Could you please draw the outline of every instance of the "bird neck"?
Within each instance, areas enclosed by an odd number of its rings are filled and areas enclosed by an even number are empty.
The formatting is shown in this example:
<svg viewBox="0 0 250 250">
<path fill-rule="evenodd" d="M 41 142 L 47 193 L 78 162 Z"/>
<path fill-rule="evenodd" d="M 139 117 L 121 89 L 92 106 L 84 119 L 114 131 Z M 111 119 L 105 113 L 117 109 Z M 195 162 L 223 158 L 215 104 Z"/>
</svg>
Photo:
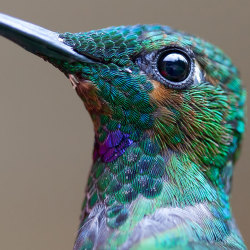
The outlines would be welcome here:
<svg viewBox="0 0 250 250">
<path fill-rule="evenodd" d="M 106 134 L 102 141 L 96 136 L 94 155 L 94 161 L 87 185 L 86 197 L 83 206 L 79 235 L 93 234 L 93 227 L 103 241 L 103 235 L 107 235 L 107 245 L 112 246 L 122 246 L 126 249 L 135 244 L 140 237 L 149 237 L 149 242 L 145 241 L 141 249 L 148 248 L 147 243 L 152 244 L 150 236 L 157 235 L 158 239 L 166 244 L 166 248 L 172 248 L 179 239 L 184 239 L 186 245 L 194 241 L 199 242 L 204 239 L 212 244 L 219 240 L 232 237 L 240 238 L 231 215 L 228 191 L 225 183 L 229 183 L 230 176 L 232 172 L 232 164 L 225 165 L 225 172 L 218 173 L 216 170 L 208 169 L 192 160 L 187 155 L 169 150 L 164 150 L 147 136 L 142 137 L 137 142 L 130 138 L 127 133 L 115 130 Z"/>
<path fill-rule="evenodd" d="M 211 208 L 216 206 L 216 211 L 219 211 L 221 217 L 226 218 L 231 218 L 229 199 L 225 184 L 230 176 L 223 180 L 223 173 L 215 169 L 203 166 L 192 160 L 186 155 L 179 152 L 175 152 L 169 149 L 162 149 L 158 144 L 146 136 L 142 136 L 139 141 L 135 141 L 125 132 L 117 129 L 111 132 L 103 131 L 96 137 L 94 151 L 94 161 L 88 182 L 87 195 L 84 204 L 84 213 L 83 217 L 89 214 L 96 204 L 103 203 L 109 208 L 120 206 L 126 207 L 142 199 L 146 201 L 152 202 L 154 208 L 150 213 L 157 208 L 194 206 L 201 203 L 210 204 Z M 232 165 L 231 163 L 226 166 L 227 172 L 232 171 Z"/>
</svg>

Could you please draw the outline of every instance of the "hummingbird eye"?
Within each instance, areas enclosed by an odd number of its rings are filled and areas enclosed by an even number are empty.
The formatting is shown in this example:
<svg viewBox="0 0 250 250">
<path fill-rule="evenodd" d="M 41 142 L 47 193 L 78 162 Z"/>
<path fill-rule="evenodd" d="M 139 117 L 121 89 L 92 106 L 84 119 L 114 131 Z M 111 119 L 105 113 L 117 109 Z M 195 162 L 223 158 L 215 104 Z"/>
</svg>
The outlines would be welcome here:
<svg viewBox="0 0 250 250">
<path fill-rule="evenodd" d="M 194 83 L 193 78 L 195 69 L 195 65 L 193 52 L 184 48 L 180 47 L 168 47 L 158 53 L 155 58 L 153 65 L 153 71 L 156 78 L 165 85 L 171 88 L 178 89 L 182 89 L 187 87 Z"/>
<path fill-rule="evenodd" d="M 140 68 L 144 72 L 151 78 L 158 81 L 164 85 L 169 88 L 176 89 L 185 89 L 192 85 L 195 85 L 200 83 L 206 81 L 206 75 L 197 61 L 193 52 L 191 49 L 185 47 L 175 46 L 169 46 L 160 50 L 151 52 L 147 54 L 143 54 L 134 60 Z"/>
<path fill-rule="evenodd" d="M 189 57 L 189 56 L 184 53 L 177 50 L 168 50 L 164 52 L 158 57 L 157 63 L 157 67 L 160 74 L 167 80 L 172 82 L 177 83 L 184 81 L 189 76 L 191 69 L 191 61 Z"/>
</svg>

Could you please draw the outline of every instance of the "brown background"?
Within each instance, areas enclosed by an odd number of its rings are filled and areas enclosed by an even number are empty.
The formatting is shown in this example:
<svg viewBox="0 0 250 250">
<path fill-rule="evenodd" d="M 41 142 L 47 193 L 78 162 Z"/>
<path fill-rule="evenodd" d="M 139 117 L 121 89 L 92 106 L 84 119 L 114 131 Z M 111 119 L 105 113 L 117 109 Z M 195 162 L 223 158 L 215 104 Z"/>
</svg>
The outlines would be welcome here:
<svg viewBox="0 0 250 250">
<path fill-rule="evenodd" d="M 76 235 L 83 193 L 90 165 L 93 140 L 93 130 L 89 116 L 64 75 L 42 60 L 28 53 L 7 40 L 0 38 L 0 183 L 0 249 L 7 250 L 17 249 L 22 250 L 61 250 L 72 249 L 74 239 Z M 168 25 L 198 35 L 220 47 L 231 56 L 235 63 L 240 69 L 245 86 L 249 89 L 250 70 L 249 66 L 250 56 L 250 0 L 211 0 L 207 1 L 201 0 L 161 0 L 150 1 L 142 0 L 111 1 L 105 0 L 80 0 L 76 1 L 64 0 L 1 0 L 1 11 L 60 32 L 68 31 L 73 32 L 86 31 L 113 25 L 144 23 L 158 23 Z M 233 210 L 240 229 L 248 246 L 250 246 L 250 212 L 250 170 L 249 163 L 250 135 L 248 130 L 244 143 L 242 153 L 235 172 L 232 199 Z"/>
</svg>

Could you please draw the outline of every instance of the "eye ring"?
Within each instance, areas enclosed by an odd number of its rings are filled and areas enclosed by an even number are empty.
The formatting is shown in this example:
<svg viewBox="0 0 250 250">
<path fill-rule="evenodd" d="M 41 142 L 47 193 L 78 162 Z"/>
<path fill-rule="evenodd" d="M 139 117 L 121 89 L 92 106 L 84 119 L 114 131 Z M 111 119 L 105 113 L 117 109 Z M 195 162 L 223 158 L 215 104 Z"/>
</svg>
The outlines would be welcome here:
<svg viewBox="0 0 250 250">
<path fill-rule="evenodd" d="M 186 88 L 192 84 L 193 84 L 193 79 L 195 64 L 193 51 L 182 47 L 173 46 L 169 46 L 159 51 L 156 54 L 152 65 L 153 73 L 156 79 L 157 80 L 165 85 L 170 88 L 177 89 L 182 89 Z M 167 72 L 162 72 L 165 70 Z M 163 68 L 162 70 L 161 65 Z"/>
</svg>

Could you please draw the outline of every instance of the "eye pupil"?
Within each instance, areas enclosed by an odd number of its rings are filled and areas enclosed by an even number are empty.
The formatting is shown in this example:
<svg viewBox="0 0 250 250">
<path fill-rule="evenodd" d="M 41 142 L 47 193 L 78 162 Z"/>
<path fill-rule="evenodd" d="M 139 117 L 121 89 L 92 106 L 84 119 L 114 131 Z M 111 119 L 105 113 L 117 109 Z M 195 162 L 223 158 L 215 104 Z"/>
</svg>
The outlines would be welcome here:
<svg viewBox="0 0 250 250">
<path fill-rule="evenodd" d="M 158 69 L 161 75 L 167 79 L 168 80 L 174 82 L 180 82 L 186 79 L 188 76 L 190 72 L 190 60 L 187 56 L 180 52 L 170 51 L 166 52 L 168 53 L 164 53 L 159 57 L 158 62 Z"/>
</svg>

